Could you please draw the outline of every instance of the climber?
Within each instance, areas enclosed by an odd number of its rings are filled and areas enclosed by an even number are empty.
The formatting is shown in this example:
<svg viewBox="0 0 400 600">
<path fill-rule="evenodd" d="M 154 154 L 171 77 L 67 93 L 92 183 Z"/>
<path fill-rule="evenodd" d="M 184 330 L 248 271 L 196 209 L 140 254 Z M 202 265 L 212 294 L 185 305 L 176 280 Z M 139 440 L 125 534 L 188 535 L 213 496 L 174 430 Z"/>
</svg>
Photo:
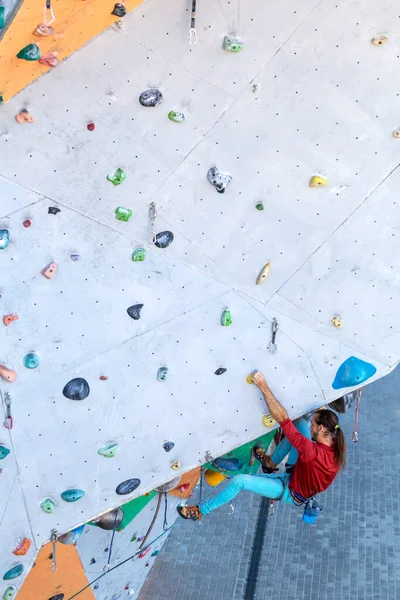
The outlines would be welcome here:
<svg viewBox="0 0 400 600">
<path fill-rule="evenodd" d="M 294 467 L 283 474 L 273 474 L 239 475 L 232 477 L 227 487 L 214 498 L 204 501 L 198 506 L 180 506 L 176 509 L 182 518 L 196 521 L 231 500 L 242 490 L 250 491 L 272 499 L 299 506 L 303 505 L 316 494 L 326 490 L 331 484 L 339 471 L 345 464 L 345 441 L 343 431 L 339 426 L 337 416 L 334 412 L 324 409 L 318 410 L 313 414 L 310 427 L 304 418 L 296 420 L 297 429 L 288 416 L 287 412 L 271 392 L 263 375 L 258 372 L 253 374 L 253 381 L 262 392 L 269 411 L 274 419 L 279 422 L 291 446 L 288 464 Z M 268 457 L 260 447 L 255 447 L 253 451 L 265 470 L 272 470 L 284 457 L 279 444 L 272 457 Z"/>
</svg>

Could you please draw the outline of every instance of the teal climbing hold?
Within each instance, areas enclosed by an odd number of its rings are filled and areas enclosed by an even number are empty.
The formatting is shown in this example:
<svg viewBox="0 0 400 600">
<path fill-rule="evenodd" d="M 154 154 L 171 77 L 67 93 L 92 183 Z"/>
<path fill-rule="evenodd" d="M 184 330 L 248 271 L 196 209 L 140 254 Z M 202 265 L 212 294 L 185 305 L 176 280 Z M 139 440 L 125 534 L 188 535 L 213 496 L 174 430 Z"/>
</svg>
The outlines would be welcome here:
<svg viewBox="0 0 400 600">
<path fill-rule="evenodd" d="M 117 443 L 111 443 L 98 449 L 97 453 L 102 456 L 108 458 L 112 458 L 115 456 L 119 446 L 118 445 Z"/>
<path fill-rule="evenodd" d="M 34 352 L 31 352 L 26 355 L 25 356 L 23 360 L 24 365 L 29 369 L 34 369 L 38 367 L 40 362 L 40 359 L 38 354 Z"/>
<path fill-rule="evenodd" d="M 5 6 L 0 6 L 0 29 L 5 27 Z"/>
<path fill-rule="evenodd" d="M 85 525 L 82 525 L 64 534 L 58 538 L 59 542 L 65 545 L 71 545 L 75 543 L 80 537 L 82 534 L 85 527 Z"/>
<path fill-rule="evenodd" d="M 37 44 L 31 43 L 26 46 L 18 52 L 17 57 L 17 58 L 22 59 L 29 61 L 35 61 L 40 59 L 41 55 L 40 50 Z"/>
<path fill-rule="evenodd" d="M 2 445 L 0 445 L 0 460 L 2 460 L 6 458 L 9 454 L 10 452 L 11 451 Z"/>
<path fill-rule="evenodd" d="M 0 229 L 0 250 L 7 248 L 10 242 L 10 234 L 9 230 L 5 229 Z"/>
<path fill-rule="evenodd" d="M 48 498 L 47 498 L 43 500 L 40 505 L 43 511 L 49 514 L 54 512 L 55 508 L 55 503 L 52 499 Z"/>
<path fill-rule="evenodd" d="M 61 493 L 61 498 L 65 501 L 70 503 L 75 502 L 81 499 L 85 494 L 86 493 L 82 490 L 78 489 L 69 489 Z"/>
<path fill-rule="evenodd" d="M 4 574 L 3 579 L 4 580 L 9 580 L 14 579 L 18 577 L 22 574 L 24 569 L 23 565 L 20 563 L 10 569 Z"/>
<path fill-rule="evenodd" d="M 5 591 L 3 595 L 3 600 L 12 600 L 13 597 L 15 592 L 15 588 L 11 586 L 5 590 Z"/>
<path fill-rule="evenodd" d="M 229 326 L 232 324 L 232 320 L 230 310 L 226 309 L 222 312 L 221 319 L 221 325 L 224 326 Z"/>
<path fill-rule="evenodd" d="M 155 557 L 159 555 L 160 551 L 161 550 L 155 550 L 151 555 L 151 557 Z"/>
<path fill-rule="evenodd" d="M 117 219 L 121 221 L 128 222 L 132 215 L 132 210 L 128 208 L 120 206 L 115 210 L 115 214 L 116 218 Z"/>
<path fill-rule="evenodd" d="M 138 248 L 135 249 L 132 255 L 132 261 L 137 262 L 141 262 L 145 260 L 146 256 L 146 250 L 143 248 L 138 247 Z"/>
<path fill-rule="evenodd" d="M 355 386 L 359 385 L 373 376 L 377 370 L 373 364 L 364 361 L 354 356 L 352 356 L 342 363 L 337 372 L 334 380 L 332 384 L 333 389 L 338 389 Z"/>
</svg>

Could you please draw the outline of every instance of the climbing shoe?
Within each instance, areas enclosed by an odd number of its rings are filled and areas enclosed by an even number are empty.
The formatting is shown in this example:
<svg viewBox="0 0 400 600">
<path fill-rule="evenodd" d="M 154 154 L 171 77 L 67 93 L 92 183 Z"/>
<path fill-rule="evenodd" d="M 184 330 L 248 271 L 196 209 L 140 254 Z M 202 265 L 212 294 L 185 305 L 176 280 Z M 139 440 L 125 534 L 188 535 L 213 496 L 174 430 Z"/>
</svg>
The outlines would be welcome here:
<svg viewBox="0 0 400 600">
<path fill-rule="evenodd" d="M 254 464 L 254 458 L 260 461 L 263 472 L 267 474 L 271 474 L 275 471 L 276 465 L 260 446 L 254 446 L 252 449 L 252 456 L 253 462 L 250 464 Z"/>
<path fill-rule="evenodd" d="M 184 519 L 196 521 L 201 519 L 203 515 L 202 514 L 198 506 L 188 505 L 190 506 L 178 506 L 177 509 L 178 514 Z"/>
</svg>

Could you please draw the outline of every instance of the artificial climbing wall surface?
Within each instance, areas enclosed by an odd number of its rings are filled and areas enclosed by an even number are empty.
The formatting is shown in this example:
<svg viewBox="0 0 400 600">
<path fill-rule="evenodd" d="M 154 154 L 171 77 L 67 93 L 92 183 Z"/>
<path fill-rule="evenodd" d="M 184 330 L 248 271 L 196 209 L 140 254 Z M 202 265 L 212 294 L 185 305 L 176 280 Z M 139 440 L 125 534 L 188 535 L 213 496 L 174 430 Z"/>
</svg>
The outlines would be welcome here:
<svg viewBox="0 0 400 600">
<path fill-rule="evenodd" d="M 254 369 L 263 369 L 274 392 L 294 418 L 390 371 L 399 360 L 399 321 L 395 308 L 399 301 L 399 211 L 396 196 L 399 183 L 400 141 L 392 133 L 400 126 L 395 73 L 399 62 L 399 9 L 391 1 L 354 3 L 309 0 L 277 4 L 264 0 L 198 1 L 197 44 L 189 47 L 190 8 L 185 0 L 165 3 L 152 0 L 123 19 L 123 29 L 111 29 L 2 107 L 0 229 L 10 231 L 10 244 L 0 251 L 0 286 L 2 314 L 20 316 L 0 330 L 0 364 L 16 371 L 16 382 L 1 381 L 1 391 L 10 393 L 13 428 L 2 432 L 2 458 L 1 535 L 7 549 L 0 558 L 1 573 L 15 564 L 12 550 L 23 535 L 34 540 L 29 553 L 17 559 L 29 570 L 36 549 L 49 539 L 52 528 L 64 532 L 205 462 L 206 451 L 218 456 L 266 433 L 261 419 L 266 409 L 256 389 L 245 378 Z M 149 202 L 156 203 L 155 232 L 172 231 L 175 239 L 166 249 L 150 243 Z M 91 392 L 79 402 L 62 394 L 65 384 L 78 377 L 86 381 Z M 214 166 L 233 177 L 222 195 L 207 180 L 207 171 Z M 140 105 L 139 95 L 151 86 L 163 93 L 163 102 L 154 108 Z M 225 34 L 244 40 L 244 48 L 236 53 L 221 49 Z M 20 125 L 13 117 L 26 105 L 36 122 Z M 77 502 L 65 502 L 60 494 L 73 488 L 86 492 Z M 117 485 L 129 479 L 136 479 L 126 497 L 116 494 Z M 105 178 L 119 167 L 127 175 L 118 186 Z M 272 319 L 277 318 L 276 353 L 269 352 Z M 54 260 L 59 270 L 48 280 L 40 272 Z M 46 497 L 54 501 L 54 512 L 46 514 L 39 506 Z M 128 221 L 116 219 L 118 206 L 133 211 Z M 148 252 L 143 263 L 130 259 L 139 246 Z M 97 453 L 111 443 L 116 452 L 112 459 Z M 221 313 L 229 308 L 233 324 L 221 326 Z M 169 111 L 184 112 L 184 122 L 167 119 Z M 255 283 L 267 262 L 271 269 L 260 286 Z M 170 369 L 166 381 L 157 381 L 159 367 Z M 386 33 L 387 43 L 375 46 L 370 39 Z M 313 175 L 326 185 L 309 187 Z M 167 441 L 175 444 L 168 453 L 162 447 Z M 117 216 L 129 218 L 129 212 L 119 210 Z M 335 329 L 333 316 L 345 326 Z"/>
<path fill-rule="evenodd" d="M 37 44 L 42 56 L 49 52 L 56 53 L 60 61 L 64 59 L 81 48 L 94 37 L 117 21 L 119 17 L 111 14 L 115 5 L 114 1 L 94 0 L 51 0 L 50 4 L 55 18 L 53 22 L 50 10 L 45 10 L 46 0 L 24 0 L 0 42 L 0 95 L 6 101 L 39 77 L 50 70 L 49 66 L 41 64 L 36 60 L 32 61 L 20 60 L 16 55 L 25 47 L 30 44 Z M 37 26 L 44 23 L 44 17 L 54 31 L 51 35 L 45 37 L 34 35 Z M 128 12 L 136 7 L 144 0 L 125 0 L 124 5 Z M 97 65 L 91 65 L 97 71 L 103 63 L 103 57 L 100 51 Z M 7 14 L 12 12 L 10 7 Z"/>
</svg>

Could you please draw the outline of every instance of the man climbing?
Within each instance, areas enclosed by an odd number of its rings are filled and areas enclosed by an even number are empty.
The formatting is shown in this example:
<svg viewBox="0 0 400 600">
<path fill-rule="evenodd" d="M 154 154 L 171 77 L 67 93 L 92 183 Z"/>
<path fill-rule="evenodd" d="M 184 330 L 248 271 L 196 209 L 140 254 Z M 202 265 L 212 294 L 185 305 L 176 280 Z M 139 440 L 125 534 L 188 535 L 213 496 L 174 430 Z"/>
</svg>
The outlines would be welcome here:
<svg viewBox="0 0 400 600">
<path fill-rule="evenodd" d="M 339 427 L 337 414 L 329 410 L 318 410 L 313 415 L 310 428 L 304 418 L 296 421 L 297 429 L 288 416 L 287 412 L 271 392 L 263 375 L 258 372 L 253 375 L 253 381 L 262 392 L 269 411 L 274 419 L 279 422 L 286 436 L 285 440 L 286 448 L 278 446 L 270 459 L 260 447 L 253 448 L 255 456 L 260 460 L 264 470 L 272 470 L 284 457 L 283 452 L 287 453 L 289 441 L 291 449 L 287 466 L 293 465 L 293 469 L 287 469 L 288 473 L 277 475 L 271 474 L 241 475 L 234 476 L 225 489 L 213 498 L 205 501 L 198 506 L 181 506 L 177 508 L 179 514 L 183 519 L 197 520 L 230 501 L 242 490 L 250 491 L 272 499 L 299 506 L 305 503 L 316 494 L 326 490 L 331 484 L 339 471 L 345 464 L 345 441 L 343 432 Z"/>
</svg>

